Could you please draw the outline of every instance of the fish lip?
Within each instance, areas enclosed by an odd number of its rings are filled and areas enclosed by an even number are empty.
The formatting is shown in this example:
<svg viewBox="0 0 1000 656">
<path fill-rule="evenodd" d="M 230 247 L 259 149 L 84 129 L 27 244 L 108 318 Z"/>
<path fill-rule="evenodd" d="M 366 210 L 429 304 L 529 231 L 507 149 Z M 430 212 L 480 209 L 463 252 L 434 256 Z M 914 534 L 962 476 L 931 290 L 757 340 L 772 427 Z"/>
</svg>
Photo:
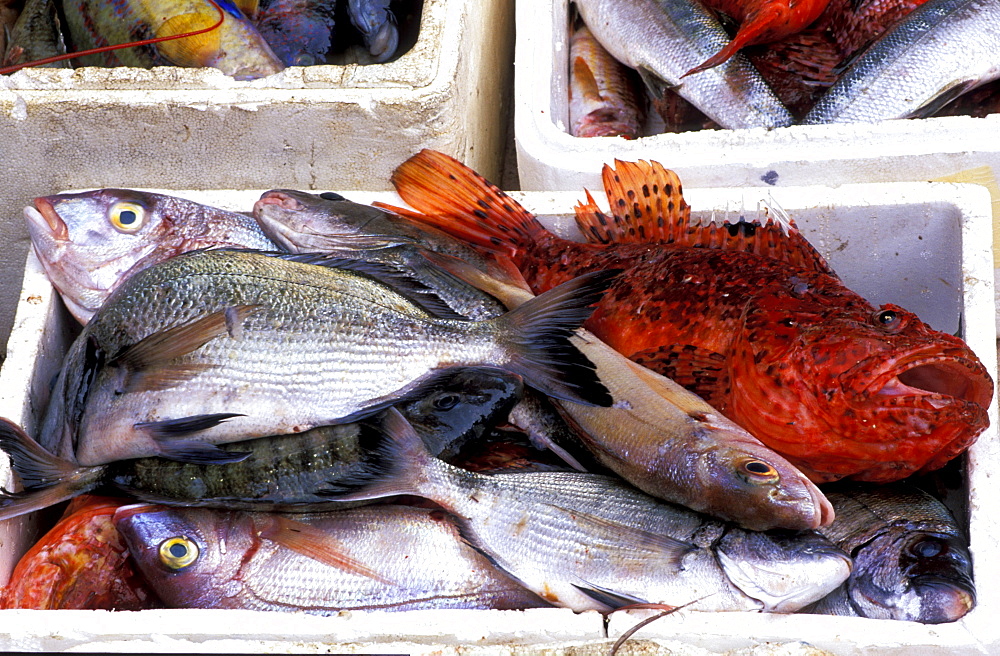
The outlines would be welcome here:
<svg viewBox="0 0 1000 656">
<path fill-rule="evenodd" d="M 304 209 L 303 204 L 289 194 L 275 190 L 271 190 L 263 193 L 253 206 L 253 213 L 256 217 L 260 209 L 267 205 L 277 205 L 282 208 L 297 211 Z"/>
<path fill-rule="evenodd" d="M 863 388 L 863 394 L 891 398 L 894 405 L 904 405 L 907 400 L 911 403 L 934 401 L 974 404 L 987 409 L 993 398 L 993 382 L 985 368 L 977 360 L 957 354 L 926 354 L 926 348 L 899 358 L 880 370 L 876 370 L 872 382 Z M 934 380 L 922 374 L 939 374 Z M 927 387 L 913 386 L 917 382 L 925 383 Z"/>
<path fill-rule="evenodd" d="M 68 226 L 55 209 L 53 203 L 46 197 L 35 197 L 34 202 L 34 207 L 25 207 L 24 212 L 25 218 L 38 227 L 44 230 L 56 241 L 65 242 L 69 240 Z"/>
</svg>

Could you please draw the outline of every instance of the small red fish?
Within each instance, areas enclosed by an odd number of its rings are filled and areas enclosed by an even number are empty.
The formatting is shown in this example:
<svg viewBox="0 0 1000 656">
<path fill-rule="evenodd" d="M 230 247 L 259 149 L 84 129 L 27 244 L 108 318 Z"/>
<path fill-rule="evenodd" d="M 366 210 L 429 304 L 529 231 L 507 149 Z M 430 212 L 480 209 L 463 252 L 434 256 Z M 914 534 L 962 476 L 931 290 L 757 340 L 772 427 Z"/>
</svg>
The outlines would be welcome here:
<svg viewBox="0 0 1000 656">
<path fill-rule="evenodd" d="M 634 139 L 641 136 L 643 113 L 640 107 L 639 85 L 632 70 L 619 62 L 600 44 L 585 25 L 580 25 L 574 30 L 570 40 L 570 84 L 569 103 L 570 133 L 577 137 L 621 136 L 627 139 Z"/>
<path fill-rule="evenodd" d="M 714 10 L 727 15 L 740 23 L 739 29 L 729 44 L 704 62 L 687 72 L 685 76 L 711 68 L 724 62 L 745 46 L 772 42 L 801 31 L 819 18 L 831 0 L 705 0 L 705 5 Z"/>
<path fill-rule="evenodd" d="M 18 562 L 2 595 L 0 608 L 44 609 L 138 610 L 163 607 L 158 597 L 136 572 L 125 544 L 111 521 L 116 508 L 133 502 L 126 499 L 83 495 L 71 501 L 61 520 L 36 543 Z"/>
<path fill-rule="evenodd" d="M 940 467 L 967 448 L 988 425 L 987 407 L 993 397 L 993 382 L 985 367 L 962 339 L 931 329 L 912 313 L 892 304 L 877 308 L 846 287 L 792 223 L 785 229 L 771 221 L 692 225 L 677 175 L 654 162 L 616 162 L 615 170 L 606 165 L 602 175 L 614 216 L 601 213 L 588 193 L 588 202 L 577 207 L 577 223 L 591 243 L 579 243 L 557 237 L 502 191 L 449 156 L 425 149 L 399 166 L 391 178 L 402 198 L 419 212 L 410 215 L 489 251 L 510 257 L 537 294 L 585 271 L 623 269 L 585 327 L 621 353 L 689 388 L 820 483 L 845 478 L 886 482 Z"/>
</svg>

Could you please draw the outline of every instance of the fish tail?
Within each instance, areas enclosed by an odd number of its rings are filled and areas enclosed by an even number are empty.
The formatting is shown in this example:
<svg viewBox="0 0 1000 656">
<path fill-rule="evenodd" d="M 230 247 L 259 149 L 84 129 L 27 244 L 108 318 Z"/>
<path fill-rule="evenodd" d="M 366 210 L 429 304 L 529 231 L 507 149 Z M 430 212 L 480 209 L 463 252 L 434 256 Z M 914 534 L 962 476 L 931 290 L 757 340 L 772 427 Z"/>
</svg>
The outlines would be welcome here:
<svg viewBox="0 0 1000 656">
<path fill-rule="evenodd" d="M 613 402 L 611 395 L 596 373 L 596 365 L 570 342 L 570 338 L 594 311 L 593 305 L 599 301 L 620 270 L 593 272 L 579 276 L 525 302 L 513 310 L 491 321 L 503 327 L 502 331 L 513 336 L 513 356 L 507 365 L 513 372 L 522 376 L 527 384 L 553 397 L 592 406 L 609 407 Z"/>
<path fill-rule="evenodd" d="M 360 422 L 361 431 L 379 434 L 370 466 L 328 484 L 319 494 L 335 500 L 348 501 L 378 499 L 399 495 L 412 495 L 423 496 L 428 473 L 438 461 L 431 454 L 423 441 L 409 423 L 395 407 L 390 407 L 380 415 L 379 421 L 369 420 Z"/>
<path fill-rule="evenodd" d="M 4 489 L 0 490 L 0 521 L 43 509 L 98 487 L 103 477 L 105 467 L 82 467 L 52 454 L 42 447 L 18 426 L 5 418 L 0 418 L 0 448 L 9 455 L 13 469 L 18 475 L 25 489 L 23 492 L 11 492 Z"/>
<path fill-rule="evenodd" d="M 502 254 L 513 258 L 540 234 L 548 232 L 531 213 L 496 186 L 474 171 L 448 155 L 434 150 L 424 149 L 401 164 L 390 178 L 400 196 L 423 215 L 407 214 L 409 218 L 442 230 L 457 238 L 470 242 L 488 252 Z"/>
</svg>

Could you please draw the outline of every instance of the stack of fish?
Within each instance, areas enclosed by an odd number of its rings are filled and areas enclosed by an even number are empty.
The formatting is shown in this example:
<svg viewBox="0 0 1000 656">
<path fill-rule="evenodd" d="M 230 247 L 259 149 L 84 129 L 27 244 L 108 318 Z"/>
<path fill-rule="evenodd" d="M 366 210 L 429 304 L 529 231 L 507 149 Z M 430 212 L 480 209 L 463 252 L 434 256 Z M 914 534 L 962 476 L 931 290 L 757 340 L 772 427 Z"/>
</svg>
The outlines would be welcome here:
<svg viewBox="0 0 1000 656">
<path fill-rule="evenodd" d="M 911 520 L 894 500 L 913 506 L 914 492 L 888 492 L 877 521 L 849 510 L 868 488 L 844 490 L 835 508 L 813 482 L 848 477 L 882 480 L 940 467 L 968 446 L 983 428 L 993 382 L 960 340 L 936 333 L 899 308 L 876 310 L 844 288 L 793 226 L 691 226 L 678 179 L 659 165 L 621 163 L 605 180 L 614 207 L 638 204 L 610 219 L 587 203 L 577 213 L 592 243 L 579 253 L 542 231 L 528 212 L 473 172 L 440 153 L 424 151 L 400 166 L 392 182 L 417 212 L 358 205 L 338 195 L 276 190 L 263 194 L 250 217 L 165 196 L 113 189 L 40 198 L 25 212 L 36 252 L 69 307 L 85 326 L 67 355 L 37 441 L 4 420 L 0 438 L 24 489 L 4 496 L 0 517 L 9 518 L 104 488 L 142 502 L 117 509 L 113 519 L 147 583 L 167 605 L 300 610 L 319 613 L 368 608 L 524 608 L 549 604 L 602 612 L 639 602 L 731 611 L 858 613 L 857 595 L 874 600 L 865 615 L 933 622 L 956 620 L 975 603 L 967 547 L 941 502 L 926 496 L 927 520 Z M 835 339 L 839 353 L 871 349 L 872 336 L 829 327 L 852 312 L 864 314 L 888 349 L 871 358 L 883 388 L 870 396 L 871 379 L 858 382 L 854 404 L 918 400 L 936 411 L 919 415 L 929 434 L 892 424 L 911 455 L 876 458 L 884 443 L 863 450 L 836 436 L 811 459 L 783 444 L 780 394 L 795 394 L 803 426 L 817 406 L 805 384 L 768 386 L 782 368 L 766 360 L 770 351 L 798 366 L 788 342 L 808 325 Z M 619 339 L 644 317 L 695 333 L 723 332 L 739 339 L 741 328 L 712 329 L 714 317 L 692 314 L 693 305 L 651 295 L 642 283 L 656 276 L 670 288 L 671 258 L 713 258 L 710 266 L 687 262 L 688 274 L 717 290 L 736 267 L 745 279 L 719 296 L 751 295 L 751 328 L 759 314 L 786 327 L 785 346 L 747 337 L 758 356 L 666 336 L 679 350 L 630 346 Z M 744 430 L 741 404 L 706 385 L 762 388 L 775 412 Z M 644 252 L 655 274 L 628 260 L 632 245 Z M 873 577 L 861 554 L 888 566 Z M 768 374 L 761 380 L 744 366 L 750 357 Z M 887 365 L 901 348 L 894 340 L 908 341 L 900 366 Z"/>
<path fill-rule="evenodd" d="M 363 64 L 385 62 L 396 55 L 400 39 L 395 15 L 408 16 L 415 12 L 410 5 L 390 9 L 388 0 L 347 0 L 346 5 L 332 0 L 137 0 L 112 4 L 90 0 L 27 0 L 16 21 L 11 26 L 0 69 L 37 65 L 68 66 L 71 60 L 78 66 L 130 66 L 146 68 L 165 65 L 217 68 L 236 79 L 249 80 L 277 73 L 286 66 L 340 63 L 353 60 Z"/>
<path fill-rule="evenodd" d="M 638 72 L 650 103 L 664 121 L 666 131 L 709 128 L 781 127 L 786 125 L 877 121 L 896 118 L 919 118 L 958 111 L 979 114 L 998 111 L 994 81 L 1000 78 L 1000 34 L 994 27 L 1000 19 L 1000 6 L 990 0 L 827 0 L 628 0 L 573 0 L 583 22 L 594 34 L 582 33 L 579 19 L 572 40 L 594 41 L 584 50 L 570 53 L 570 123 L 573 136 L 636 136 L 636 131 L 618 127 L 642 121 L 632 89 L 618 85 L 595 90 L 591 81 L 600 70 L 604 80 L 628 77 L 627 68 Z M 976 96 L 978 107 L 951 101 L 980 86 L 987 90 Z M 732 22 L 739 24 L 732 39 L 723 26 Z M 591 114 L 586 131 L 578 127 L 586 114 Z M 602 131 L 591 124 L 608 123 Z M 591 99 L 582 107 L 581 98 Z"/>
</svg>

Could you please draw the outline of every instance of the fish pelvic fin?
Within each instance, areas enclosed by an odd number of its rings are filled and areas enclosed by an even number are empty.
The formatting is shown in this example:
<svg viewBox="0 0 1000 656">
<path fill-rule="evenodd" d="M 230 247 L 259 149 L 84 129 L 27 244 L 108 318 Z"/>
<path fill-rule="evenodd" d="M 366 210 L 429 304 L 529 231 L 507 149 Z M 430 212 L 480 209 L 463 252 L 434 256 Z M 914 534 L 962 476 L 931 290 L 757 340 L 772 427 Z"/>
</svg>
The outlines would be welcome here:
<svg viewBox="0 0 1000 656">
<path fill-rule="evenodd" d="M 153 333 L 134 344 L 121 348 L 106 364 L 111 367 L 126 367 L 129 372 L 122 385 L 124 392 L 163 390 L 189 379 L 214 365 L 194 363 L 173 363 L 176 359 L 194 351 L 213 339 L 225 334 L 237 340 L 242 336 L 242 321 L 259 306 L 238 304 L 165 330 Z"/>
<path fill-rule="evenodd" d="M 587 203 L 580 203 L 576 208 L 576 224 L 589 241 L 603 243 L 648 243 L 652 242 L 673 243 L 686 230 L 690 222 L 690 207 L 684 199 L 682 184 L 677 174 L 654 161 L 624 162 L 616 159 L 615 168 L 605 165 L 602 171 L 602 181 L 611 206 L 611 221 L 599 210 L 591 194 L 587 191 Z"/>
<path fill-rule="evenodd" d="M 333 536 L 308 524 L 273 513 L 261 513 L 254 518 L 254 524 L 259 536 L 297 553 L 339 570 L 376 580 L 386 585 L 395 585 L 395 583 L 382 576 L 376 571 L 350 556 L 347 547 Z"/>
<path fill-rule="evenodd" d="M 391 180 L 400 196 L 421 214 L 404 213 L 407 218 L 438 229 L 475 245 L 488 252 L 503 254 L 512 257 L 541 234 L 550 234 L 532 214 L 495 185 L 471 169 L 450 156 L 434 150 L 424 149 L 401 164 L 392 174 Z"/>
<path fill-rule="evenodd" d="M 594 311 L 593 305 L 599 301 L 620 271 L 609 270 L 583 274 L 525 302 L 513 310 L 490 321 L 501 327 L 501 332 L 511 335 L 512 357 L 507 366 L 513 372 L 522 376 L 527 384 L 555 398 L 593 406 L 608 407 L 613 403 L 612 395 L 598 377 L 595 364 L 574 345 L 569 339 Z"/>
<path fill-rule="evenodd" d="M 12 492 L 5 489 L 0 490 L 0 520 L 4 520 L 46 508 L 96 488 L 101 483 L 106 467 L 83 467 L 49 453 L 18 426 L 5 418 L 0 418 L 0 447 L 10 458 L 12 467 L 26 489 L 22 492 Z"/>
</svg>

